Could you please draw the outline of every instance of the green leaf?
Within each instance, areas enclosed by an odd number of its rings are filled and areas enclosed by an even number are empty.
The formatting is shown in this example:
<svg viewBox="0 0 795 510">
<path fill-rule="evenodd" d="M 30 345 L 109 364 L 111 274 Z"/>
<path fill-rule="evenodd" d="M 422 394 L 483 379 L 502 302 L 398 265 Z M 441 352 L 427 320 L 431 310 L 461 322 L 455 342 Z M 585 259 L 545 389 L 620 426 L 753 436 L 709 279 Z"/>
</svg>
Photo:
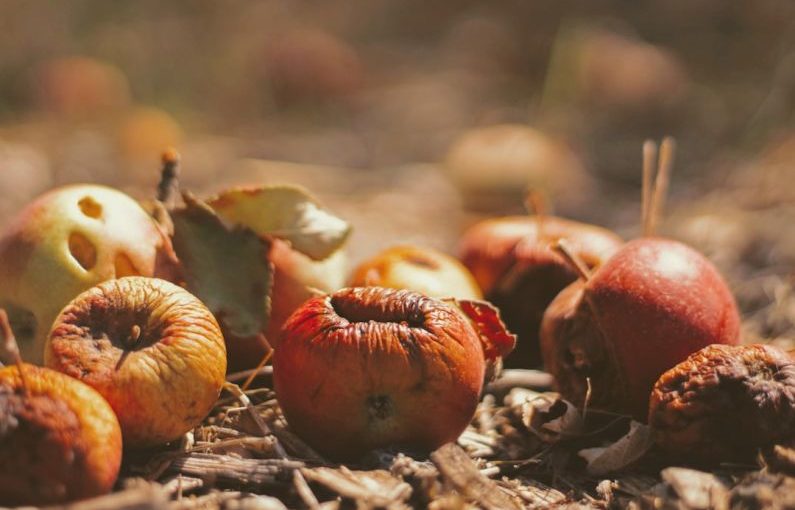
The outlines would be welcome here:
<svg viewBox="0 0 795 510">
<path fill-rule="evenodd" d="M 341 247 L 349 235 L 351 228 L 347 222 L 335 216 L 323 207 L 305 190 L 298 187 L 281 185 L 229 189 L 208 200 L 208 204 L 226 221 L 248 227 L 261 236 L 266 237 L 274 237 L 288 241 L 293 248 L 315 260 L 322 260 Z"/>
<path fill-rule="evenodd" d="M 270 297 L 272 282 L 272 268 L 268 258 L 270 243 L 248 228 L 241 226 L 228 227 L 207 204 L 187 193 L 183 196 L 186 206 L 170 212 L 174 226 L 173 245 L 182 265 L 188 290 L 204 302 L 220 322 L 226 333 L 242 337 L 256 335 L 266 327 L 270 311 Z"/>
</svg>

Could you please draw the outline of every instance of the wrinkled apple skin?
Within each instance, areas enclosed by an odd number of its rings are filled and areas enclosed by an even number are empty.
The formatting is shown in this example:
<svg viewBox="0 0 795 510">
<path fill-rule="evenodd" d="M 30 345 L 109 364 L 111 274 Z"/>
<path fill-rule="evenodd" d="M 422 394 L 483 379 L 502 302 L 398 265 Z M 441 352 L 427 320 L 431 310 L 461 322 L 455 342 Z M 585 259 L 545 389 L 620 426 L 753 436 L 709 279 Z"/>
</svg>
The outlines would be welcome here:
<svg viewBox="0 0 795 510">
<path fill-rule="evenodd" d="M 540 365 L 539 340 L 539 328 L 544 311 L 559 292 L 577 278 L 577 274 L 552 247 L 558 240 L 565 239 L 573 252 L 591 269 L 600 266 L 622 246 L 623 242 L 616 234 L 604 228 L 555 217 L 511 216 L 485 220 L 474 225 L 462 236 L 459 247 L 459 258 L 474 276 L 486 299 L 498 307 L 509 330 L 518 335 L 517 348 L 505 361 L 507 367 L 525 368 Z"/>
<path fill-rule="evenodd" d="M 0 449 L 0 501 L 4 505 L 47 505 L 67 502 L 92 497 L 110 492 L 118 476 L 122 455 L 122 436 L 118 421 L 111 407 L 95 390 L 80 382 L 55 371 L 26 364 L 23 368 L 28 394 L 24 392 L 17 365 L 0 369 Z"/>
<path fill-rule="evenodd" d="M 542 327 L 542 348 L 545 366 L 555 378 L 564 397 L 578 403 L 585 402 L 586 377 L 591 377 L 591 404 L 595 407 L 634 415 L 639 420 L 646 420 L 651 389 L 660 375 L 703 347 L 712 344 L 737 345 L 740 340 L 740 316 L 733 296 L 719 272 L 702 254 L 679 242 L 657 238 L 643 238 L 628 243 L 593 274 L 586 284 L 576 284 L 560 294 L 547 310 Z"/>
<path fill-rule="evenodd" d="M 412 246 L 396 246 L 386 250 L 367 260 L 356 268 L 350 282 L 350 286 L 378 286 L 391 288 L 412 290 L 435 298 L 482 299 L 482 293 L 470 272 L 457 260 L 437 250 Z"/>
<path fill-rule="evenodd" d="M 200 300 L 185 290 L 164 280 L 142 277 L 127 277 L 101 283 L 79 295 L 61 312 L 53 325 L 45 350 L 45 361 L 47 366 L 87 383 L 105 397 L 119 418 L 126 447 L 148 447 L 175 440 L 199 424 L 214 406 L 225 379 L 226 367 L 226 350 L 220 327 L 212 314 Z M 134 341 L 132 330 L 140 327 L 138 341 Z"/>
<path fill-rule="evenodd" d="M 274 356 L 274 381 L 277 397 L 290 426 L 305 440 L 320 452 L 334 459 L 354 459 L 374 448 L 396 446 L 430 450 L 457 438 L 471 420 L 482 388 L 485 366 L 483 351 L 477 333 L 461 312 L 447 304 L 411 291 L 369 287 L 343 289 L 331 295 L 312 298 L 293 314 L 283 328 L 280 345 Z"/>
<path fill-rule="evenodd" d="M 25 361 L 41 364 L 46 336 L 56 315 L 77 294 L 105 280 L 129 275 L 170 276 L 173 269 L 173 253 L 169 239 L 140 205 L 127 195 L 111 188 L 95 185 L 72 185 L 55 189 L 39 197 L 24 209 L 11 221 L 0 239 L 0 307 L 7 308 Z"/>
</svg>

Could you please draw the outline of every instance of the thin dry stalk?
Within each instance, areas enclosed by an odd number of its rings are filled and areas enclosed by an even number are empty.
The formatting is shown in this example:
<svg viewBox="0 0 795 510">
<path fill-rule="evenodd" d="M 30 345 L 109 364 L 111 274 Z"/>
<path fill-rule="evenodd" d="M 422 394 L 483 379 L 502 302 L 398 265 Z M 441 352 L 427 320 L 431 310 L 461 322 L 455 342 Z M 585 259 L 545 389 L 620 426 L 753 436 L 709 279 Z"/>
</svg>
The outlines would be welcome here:
<svg viewBox="0 0 795 510">
<path fill-rule="evenodd" d="M 649 212 L 649 223 L 647 236 L 654 235 L 656 228 L 658 222 L 663 213 L 670 180 L 670 176 L 675 156 L 675 141 L 670 137 L 665 137 L 661 144 L 657 171 L 652 194 L 652 200 Z"/>
<path fill-rule="evenodd" d="M 652 195 L 652 185 L 654 166 L 657 159 L 657 144 L 652 140 L 646 140 L 643 145 L 642 193 L 641 202 L 641 223 L 644 237 L 651 235 L 650 214 Z"/>
</svg>

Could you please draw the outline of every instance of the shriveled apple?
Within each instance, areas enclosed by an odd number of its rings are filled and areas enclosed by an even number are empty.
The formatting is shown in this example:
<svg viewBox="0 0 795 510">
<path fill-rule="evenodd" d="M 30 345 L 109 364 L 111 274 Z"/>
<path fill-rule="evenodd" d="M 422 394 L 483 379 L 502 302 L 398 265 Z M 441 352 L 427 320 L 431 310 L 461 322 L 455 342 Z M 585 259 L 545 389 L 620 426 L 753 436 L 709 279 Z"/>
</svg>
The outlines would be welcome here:
<svg viewBox="0 0 795 510">
<path fill-rule="evenodd" d="M 56 315 L 77 294 L 105 280 L 130 275 L 161 276 L 172 277 L 174 260 L 170 240 L 140 205 L 127 195 L 111 188 L 95 185 L 72 185 L 59 188 L 42 195 L 20 212 L 10 223 L 0 239 L 0 305 L 8 310 L 25 359 L 32 363 L 41 363 L 46 335 Z"/>
<path fill-rule="evenodd" d="M 138 447 L 155 445 L 176 439 L 202 421 L 215 404 L 223 384 L 226 368 L 226 351 L 220 328 L 215 318 L 203 303 L 184 289 L 161 279 L 141 277 L 127 277 L 104 282 L 78 295 L 61 313 L 53 325 L 45 350 L 45 359 L 48 366 L 84 382 L 95 389 L 107 399 L 119 418 L 126 446 Z"/>
<path fill-rule="evenodd" d="M 368 287 L 343 289 L 327 296 L 316 297 L 304 303 L 290 318 L 283 328 L 280 344 L 274 355 L 274 380 L 277 396 L 291 427 L 316 449 L 335 459 L 354 459 L 374 448 L 393 446 L 430 450 L 456 438 L 471 420 L 480 396 L 487 362 L 507 354 L 513 347 L 514 337 L 506 332 L 492 307 L 484 303 L 462 302 L 460 307 L 405 290 Z"/>
</svg>

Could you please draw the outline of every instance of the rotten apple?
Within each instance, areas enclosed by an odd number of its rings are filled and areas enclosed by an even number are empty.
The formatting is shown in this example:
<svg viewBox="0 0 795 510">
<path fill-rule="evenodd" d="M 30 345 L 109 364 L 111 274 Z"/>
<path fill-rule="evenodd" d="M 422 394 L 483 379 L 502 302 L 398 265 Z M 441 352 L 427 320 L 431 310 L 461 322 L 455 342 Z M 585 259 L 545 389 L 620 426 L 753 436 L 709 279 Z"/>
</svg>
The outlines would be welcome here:
<svg viewBox="0 0 795 510">
<path fill-rule="evenodd" d="M 50 505 L 68 502 L 104 494 L 111 490 L 119 473 L 122 455 L 122 436 L 118 421 L 112 409 L 99 393 L 77 380 L 52 370 L 26 364 L 10 366 L 0 369 L 0 451 L 0 499 L 3 505 Z"/>
<path fill-rule="evenodd" d="M 142 277 L 127 277 L 104 282 L 78 295 L 62 311 L 54 323 L 45 350 L 45 361 L 48 366 L 86 383 L 105 397 L 118 416 L 124 436 L 125 446 L 134 447 L 152 446 L 176 439 L 200 423 L 214 406 L 223 384 L 226 370 L 226 352 L 223 336 L 215 318 L 202 302 L 185 290 L 164 280 Z"/>
<path fill-rule="evenodd" d="M 506 361 L 506 367 L 528 367 L 540 364 L 538 331 L 543 313 L 547 306 L 561 290 L 577 278 L 577 274 L 552 246 L 561 239 L 565 239 L 575 253 L 592 269 L 600 266 L 619 249 L 623 242 L 617 235 L 604 228 L 550 216 L 537 215 L 533 216 L 512 216 L 485 220 L 471 227 L 460 240 L 459 258 L 472 273 L 487 299 L 499 308 L 509 329 L 518 336 L 517 349 Z"/>
<path fill-rule="evenodd" d="M 459 307 L 406 290 L 367 287 L 343 289 L 331 295 L 316 297 L 303 304 L 290 318 L 283 328 L 280 343 L 274 355 L 274 383 L 277 397 L 290 426 L 312 446 L 322 453 L 336 459 L 354 459 L 375 448 L 393 446 L 430 450 L 457 438 L 471 420 L 480 396 L 487 361 L 509 352 L 513 345 L 513 336 L 506 333 L 493 308 L 484 303 L 461 302 Z"/>
<path fill-rule="evenodd" d="M 734 298 L 719 272 L 704 256 L 684 244 L 666 239 L 648 237 L 629 242 L 592 274 L 583 274 L 583 279 L 572 284 L 557 296 L 544 314 L 541 330 L 541 345 L 545 368 L 554 376 L 559 391 L 576 405 L 583 405 L 587 399 L 590 406 L 633 415 L 640 420 L 646 420 L 651 389 L 659 376 L 694 352 L 710 344 L 738 344 L 740 331 L 740 318 Z"/>
<path fill-rule="evenodd" d="M 37 364 L 42 362 L 43 348 L 47 333 L 58 312 L 77 294 L 105 280 L 130 275 L 159 276 L 171 278 L 174 270 L 174 257 L 169 238 L 138 203 L 125 194 L 111 188 L 95 185 L 70 185 L 53 190 L 39 197 L 11 220 L 0 240 L 0 306 L 6 308 L 19 340 L 21 352 L 27 361 Z"/>
<path fill-rule="evenodd" d="M 413 290 L 434 298 L 454 297 L 464 299 L 482 299 L 482 294 L 471 273 L 456 259 L 437 250 L 406 245 L 389 248 L 362 263 L 356 268 L 350 281 L 350 286 L 378 286 L 392 288 Z"/>
</svg>

